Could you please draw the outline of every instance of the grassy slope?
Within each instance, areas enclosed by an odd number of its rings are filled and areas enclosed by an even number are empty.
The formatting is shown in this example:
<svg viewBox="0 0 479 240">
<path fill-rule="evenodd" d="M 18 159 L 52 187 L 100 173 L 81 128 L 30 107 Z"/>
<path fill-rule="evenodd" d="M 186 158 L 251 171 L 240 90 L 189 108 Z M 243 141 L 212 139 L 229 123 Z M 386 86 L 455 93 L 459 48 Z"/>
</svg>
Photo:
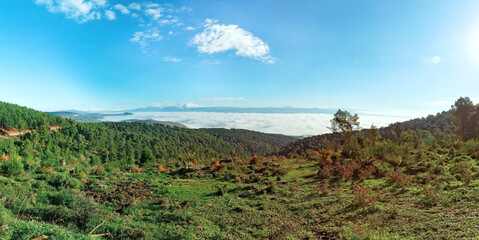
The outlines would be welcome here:
<svg viewBox="0 0 479 240">
<path fill-rule="evenodd" d="M 476 193 L 479 189 L 479 180 L 470 181 L 454 180 L 448 182 L 432 181 L 427 184 L 418 183 L 419 178 L 403 189 L 385 178 L 369 179 L 362 181 L 338 181 L 325 185 L 316 175 L 318 167 L 317 162 L 303 159 L 265 159 L 260 166 L 237 162 L 223 164 L 224 172 L 218 172 L 207 166 L 204 170 L 184 175 L 172 170 L 169 174 L 154 170 L 138 173 L 112 173 L 90 174 L 83 180 L 84 184 L 62 172 L 40 172 L 13 179 L 0 177 L 0 198 L 3 202 L 0 212 L 0 236 L 4 239 L 23 239 L 47 234 L 53 239 L 88 239 L 88 232 L 105 219 L 106 223 L 94 233 L 109 233 L 108 239 L 142 238 L 147 239 L 295 239 L 304 238 L 317 239 L 323 237 L 353 239 L 360 237 L 364 239 L 441 239 L 473 238 L 479 235 L 477 227 L 479 223 L 479 199 Z M 365 205 L 361 206 L 357 195 L 353 194 L 352 185 L 365 185 Z M 117 191 L 121 183 L 134 183 Z M 96 197 L 96 202 L 89 201 L 84 195 Z M 79 215 L 74 213 L 85 208 L 90 210 Z M 284 169 L 281 174 L 273 173 L 275 169 Z M 86 222 L 78 221 L 79 216 L 84 218 Z M 148 183 L 140 187 L 138 183 Z"/>
<path fill-rule="evenodd" d="M 479 142 L 471 141 L 457 145 L 445 144 L 440 147 L 402 147 L 400 153 L 384 148 L 386 154 L 380 158 L 375 151 L 382 148 L 371 148 L 370 152 L 381 161 L 379 166 L 389 170 L 399 169 L 406 174 L 407 181 L 389 176 L 371 176 L 364 180 L 345 180 L 337 177 L 323 178 L 317 174 L 320 168 L 317 159 L 288 159 L 273 157 L 252 162 L 245 160 L 221 164 L 222 172 L 212 162 L 186 163 L 179 169 L 174 166 L 166 166 L 168 173 L 152 169 L 138 173 L 122 172 L 110 169 L 97 171 L 95 166 L 88 168 L 82 173 L 73 173 L 73 165 L 56 166 L 52 169 L 42 169 L 38 162 L 30 163 L 24 158 L 20 158 L 25 174 L 10 177 L 0 176 L 0 239 L 31 239 L 45 234 L 52 239 L 91 239 L 90 231 L 105 221 L 94 233 L 107 233 L 106 239 L 294 239 L 344 238 L 349 239 L 455 239 L 460 238 L 471 239 L 479 236 L 479 198 L 476 193 L 479 189 L 478 171 Z M 1 166 L 8 162 L 1 158 Z M 380 143 L 387 147 L 393 143 Z M 341 159 L 342 163 L 347 163 L 347 159 Z"/>
</svg>

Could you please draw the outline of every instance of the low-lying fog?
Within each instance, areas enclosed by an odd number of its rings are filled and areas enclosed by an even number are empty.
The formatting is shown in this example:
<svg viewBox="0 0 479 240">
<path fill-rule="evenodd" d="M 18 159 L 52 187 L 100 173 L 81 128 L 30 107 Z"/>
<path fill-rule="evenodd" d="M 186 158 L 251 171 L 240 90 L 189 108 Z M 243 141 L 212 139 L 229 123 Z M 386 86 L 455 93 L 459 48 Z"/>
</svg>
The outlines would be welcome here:
<svg viewBox="0 0 479 240">
<path fill-rule="evenodd" d="M 192 128 L 232 128 L 245 129 L 269 133 L 276 133 L 294 136 L 315 135 L 329 132 L 330 121 L 333 117 L 333 114 L 281 114 L 259 113 L 226 113 L 204 112 L 137 112 L 132 115 L 118 116 L 109 116 L 105 117 L 104 121 L 119 121 L 131 119 L 140 119 L 138 120 L 152 119 L 160 121 L 170 121 L 180 123 Z M 361 127 L 368 128 L 373 124 L 378 127 L 385 126 L 391 123 L 408 120 L 408 118 L 364 115 L 366 116 L 360 116 Z"/>
</svg>

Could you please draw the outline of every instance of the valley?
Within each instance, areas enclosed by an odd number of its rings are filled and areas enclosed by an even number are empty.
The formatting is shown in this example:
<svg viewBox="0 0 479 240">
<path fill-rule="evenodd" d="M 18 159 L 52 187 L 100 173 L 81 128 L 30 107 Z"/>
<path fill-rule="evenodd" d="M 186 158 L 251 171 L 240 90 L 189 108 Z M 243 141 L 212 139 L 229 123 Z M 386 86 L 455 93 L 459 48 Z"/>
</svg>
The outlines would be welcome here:
<svg viewBox="0 0 479 240">
<path fill-rule="evenodd" d="M 139 122 L 109 123 L 80 123 L 6 103 L 0 103 L 2 115 L 21 116 L 26 119 L 24 129 L 34 129 L 22 135 L 8 136 L 0 140 L 0 183 L 0 234 L 3 239 L 31 239 L 46 236 L 50 239 L 315 239 L 431 239 L 473 238 L 478 235 L 479 218 L 477 192 L 479 188 L 478 142 L 473 139 L 460 140 L 450 132 L 455 127 L 450 119 L 458 109 L 422 119 L 417 119 L 379 129 L 365 129 L 351 133 L 341 132 L 301 139 L 237 129 L 191 129 Z M 11 129 L 13 121 L 4 120 L 3 127 Z M 337 111 L 336 117 L 343 117 L 350 113 Z M 38 121 L 47 125 L 35 126 Z"/>
</svg>

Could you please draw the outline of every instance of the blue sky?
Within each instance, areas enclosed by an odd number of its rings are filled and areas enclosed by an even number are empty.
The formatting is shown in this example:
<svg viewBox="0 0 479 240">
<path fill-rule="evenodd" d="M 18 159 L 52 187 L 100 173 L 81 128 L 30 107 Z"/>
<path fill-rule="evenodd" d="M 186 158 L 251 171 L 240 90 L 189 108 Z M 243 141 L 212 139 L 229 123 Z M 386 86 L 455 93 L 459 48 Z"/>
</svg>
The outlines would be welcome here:
<svg viewBox="0 0 479 240">
<path fill-rule="evenodd" d="M 479 97 L 479 1 L 473 1 L 288 1 L 271 0 L 207 1 L 37 0 L 0 1 L 0 85 L 2 89 L 0 100 L 44 110 L 87 109 L 124 109 L 154 105 L 188 103 L 206 106 L 286 106 L 332 108 L 344 108 L 359 112 L 414 116 L 449 109 L 451 103 L 460 96 Z"/>
</svg>

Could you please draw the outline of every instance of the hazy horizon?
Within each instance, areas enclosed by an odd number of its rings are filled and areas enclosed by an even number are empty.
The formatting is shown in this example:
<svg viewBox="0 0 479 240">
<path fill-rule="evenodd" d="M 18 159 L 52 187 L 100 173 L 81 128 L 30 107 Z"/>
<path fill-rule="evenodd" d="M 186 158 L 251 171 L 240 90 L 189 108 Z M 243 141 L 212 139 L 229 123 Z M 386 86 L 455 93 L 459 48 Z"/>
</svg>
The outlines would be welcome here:
<svg viewBox="0 0 479 240">
<path fill-rule="evenodd" d="M 209 128 L 244 129 L 268 133 L 281 134 L 293 136 L 309 136 L 322 134 L 332 132 L 328 128 L 330 125 L 330 121 L 333 117 L 333 114 L 302 114 L 294 113 L 286 114 L 276 113 L 272 114 L 268 113 L 222 113 L 200 112 L 137 112 L 132 115 L 118 116 L 105 116 L 104 121 L 120 121 L 133 119 L 144 120 L 152 119 L 159 121 L 170 121 L 183 124 L 190 128 Z M 383 127 L 395 122 L 408 120 L 410 118 L 366 116 L 360 116 L 361 127 L 368 128 L 373 124 L 377 127 Z"/>
</svg>

